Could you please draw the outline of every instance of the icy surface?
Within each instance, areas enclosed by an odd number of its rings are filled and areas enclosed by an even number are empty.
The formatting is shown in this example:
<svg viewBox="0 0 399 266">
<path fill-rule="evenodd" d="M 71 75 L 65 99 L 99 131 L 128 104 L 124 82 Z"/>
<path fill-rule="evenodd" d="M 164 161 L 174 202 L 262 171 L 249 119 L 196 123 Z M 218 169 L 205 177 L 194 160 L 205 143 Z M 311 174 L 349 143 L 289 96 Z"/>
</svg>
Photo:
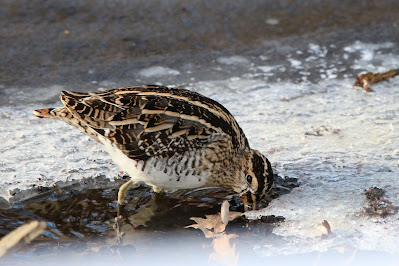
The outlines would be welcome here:
<svg viewBox="0 0 399 266">
<path fill-rule="evenodd" d="M 171 75 L 178 75 L 181 73 L 177 70 L 166 67 L 158 66 L 151 66 L 153 67 L 146 68 L 139 71 L 139 75 L 146 77 L 157 77 Z"/>
<path fill-rule="evenodd" d="M 109 157 L 98 143 L 67 125 L 55 120 L 39 120 L 32 117 L 32 111 L 39 106 L 32 106 L 25 107 L 0 107 L 0 119 L 1 123 L 0 130 L 0 140 L 2 144 L 0 148 L 1 157 L 0 170 L 1 174 L 0 195 L 6 198 L 10 196 L 8 191 L 16 188 L 23 189 L 29 188 L 34 185 L 41 186 L 51 186 L 57 181 L 63 181 L 86 178 L 96 176 L 102 173 L 106 174 L 111 179 L 118 175 L 119 171 L 109 159 Z M 54 102 L 54 106 L 60 104 Z"/>
<path fill-rule="evenodd" d="M 249 139 L 252 147 L 258 149 L 268 157 L 279 174 L 300 178 L 301 186 L 271 203 L 268 207 L 258 213 L 284 216 L 286 221 L 274 229 L 273 233 L 283 237 L 284 241 L 277 244 L 266 239 L 254 248 L 260 256 L 271 256 L 333 250 L 368 250 L 399 253 L 399 214 L 385 217 L 368 216 L 364 209 L 367 203 L 364 192 L 375 185 L 387 191 L 386 197 L 394 206 L 399 206 L 399 76 L 372 86 L 375 92 L 367 93 L 360 88 L 353 88 L 354 77 L 336 78 L 343 67 L 338 64 L 327 64 L 323 61 L 329 48 L 313 42 L 306 50 L 287 53 L 285 62 L 278 65 L 270 64 L 266 55 L 257 56 L 262 62 L 258 65 L 250 64 L 256 60 L 240 56 L 216 58 L 217 63 L 224 65 L 244 64 L 248 69 L 246 73 L 221 80 L 204 80 L 182 86 L 204 94 L 222 103 L 236 118 Z M 23 189 L 36 185 L 50 185 L 58 180 L 78 179 L 103 174 L 111 178 L 117 176 L 119 171 L 100 146 L 94 141 L 60 121 L 34 119 L 31 113 L 33 109 L 58 106 L 55 96 L 64 88 L 53 87 L 42 91 L 49 91 L 48 100 L 54 99 L 54 103 L 45 106 L 35 103 L 27 106 L 18 105 L 18 99 L 36 97 L 33 93 L 18 94 L 15 89 L 7 89 L 10 105 L 0 107 L 0 170 L 1 174 L 0 196 L 9 197 L 8 191 L 17 188 Z M 399 59 L 390 53 L 391 43 L 376 44 L 356 42 L 343 48 L 339 57 L 343 59 L 354 58 L 351 70 L 364 69 L 375 72 L 387 71 L 399 67 Z M 274 73 L 282 72 L 290 68 L 299 70 L 299 81 L 268 81 Z M 180 74 L 177 70 L 155 66 L 140 71 L 143 76 L 174 75 Z M 320 224 L 326 219 L 331 225 L 332 233 L 327 239 L 320 238 L 327 230 Z M 308 77 L 316 73 L 319 81 L 311 82 Z"/>
<path fill-rule="evenodd" d="M 221 57 L 217 58 L 217 62 L 221 64 L 232 65 L 249 64 L 250 62 L 248 59 L 242 56 L 237 56 L 238 55 L 234 56 L 226 57 Z"/>
</svg>

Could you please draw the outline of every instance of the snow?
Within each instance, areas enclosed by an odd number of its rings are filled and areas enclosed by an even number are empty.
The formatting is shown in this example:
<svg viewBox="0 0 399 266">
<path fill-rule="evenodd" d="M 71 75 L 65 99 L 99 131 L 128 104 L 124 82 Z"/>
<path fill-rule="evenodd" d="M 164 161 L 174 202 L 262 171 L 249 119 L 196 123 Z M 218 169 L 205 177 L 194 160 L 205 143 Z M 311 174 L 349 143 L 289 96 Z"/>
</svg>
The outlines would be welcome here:
<svg viewBox="0 0 399 266">
<path fill-rule="evenodd" d="M 312 43 L 309 44 L 309 49 L 308 51 L 309 53 L 317 55 L 319 57 L 325 57 L 327 53 L 328 49 L 325 47 L 321 47 L 320 45 Z"/>
<path fill-rule="evenodd" d="M 271 25 L 275 25 L 279 24 L 279 20 L 274 18 L 269 18 L 265 20 L 265 23 Z"/>
<path fill-rule="evenodd" d="M 16 188 L 21 189 L 30 188 L 34 185 L 41 186 L 52 186 L 55 182 L 96 176 L 100 173 L 106 173 L 109 178 L 115 178 L 120 171 L 109 159 L 109 155 L 104 152 L 101 146 L 91 139 L 65 124 L 55 120 L 37 120 L 32 115 L 32 110 L 41 106 L 28 105 L 15 107 L 6 106 L 0 107 L 0 140 L 2 144 L 0 148 L 1 157 L 0 170 L 1 174 L 0 195 L 6 199 L 10 197 L 9 191 Z M 60 106 L 58 102 L 50 106 Z"/>
<path fill-rule="evenodd" d="M 301 67 L 302 63 L 301 61 L 295 59 L 289 58 L 288 60 L 292 67 L 300 69 L 298 68 L 303 68 Z"/>
<path fill-rule="evenodd" d="M 381 72 L 387 69 L 391 69 L 398 68 L 399 63 L 396 58 L 392 54 L 388 53 L 381 53 L 379 50 L 377 53 L 377 50 L 385 49 L 390 50 L 388 49 L 394 47 L 393 43 L 389 42 L 378 44 L 369 43 L 365 43 L 358 41 L 349 46 L 344 47 L 344 51 L 350 53 L 360 53 L 360 58 L 355 60 L 354 64 L 353 69 L 361 69 L 365 67 L 370 68 L 370 72 Z M 376 67 L 373 62 L 383 62 L 380 66 Z"/>
<path fill-rule="evenodd" d="M 386 199 L 399 207 L 399 76 L 372 86 L 374 93 L 367 93 L 360 88 L 353 88 L 354 78 L 338 78 L 339 66 L 329 65 L 321 73 L 318 65 L 311 69 L 305 68 L 305 63 L 286 54 L 287 67 L 301 69 L 299 76 L 304 82 L 284 81 L 267 81 L 270 74 L 280 70 L 283 66 L 269 64 L 267 56 L 261 56 L 261 65 L 248 66 L 250 73 L 219 80 L 199 80 L 184 86 L 219 101 L 234 115 L 246 134 L 252 147 L 258 149 L 268 157 L 279 174 L 299 178 L 301 185 L 290 193 L 272 201 L 268 207 L 247 217 L 253 218 L 259 215 L 281 215 L 287 219 L 274 229 L 273 233 L 283 238 L 283 242 L 277 244 L 266 239 L 254 247 L 259 256 L 276 256 L 329 251 L 337 249 L 399 253 L 399 214 L 383 217 L 371 216 L 363 210 L 367 203 L 364 193 L 371 187 L 377 186 L 387 191 Z M 103 174 L 113 179 L 120 170 L 110 161 L 109 157 L 98 144 L 74 129 L 58 121 L 34 119 L 31 114 L 33 109 L 58 106 L 56 96 L 63 87 L 35 89 L 40 94 L 49 91 L 48 100 L 54 99 L 54 103 L 46 107 L 37 103 L 18 105 L 18 99 L 35 97 L 33 93 L 18 93 L 13 89 L 3 89 L 9 97 L 17 95 L 10 104 L 0 107 L 0 173 L 0 196 L 9 198 L 9 191 L 15 188 L 26 189 L 35 184 L 49 186 L 58 180 L 78 179 Z M 375 44 L 356 42 L 343 48 L 340 59 L 355 55 L 351 70 L 365 69 L 376 72 L 386 71 L 399 67 L 399 61 L 390 51 L 391 43 Z M 150 77 L 165 75 L 178 75 L 180 71 L 158 66 L 154 66 L 140 71 L 140 75 Z M 317 44 L 309 44 L 307 52 L 317 60 L 323 60 L 329 48 Z M 252 60 L 239 56 L 216 58 L 219 64 L 251 64 Z M 325 240 L 321 237 L 327 232 L 321 224 L 325 219 L 331 225 L 332 233 Z M 313 72 L 323 77 L 320 81 L 310 82 L 307 78 Z M 260 71 L 260 75 L 255 75 L 255 71 Z"/>
<path fill-rule="evenodd" d="M 153 67 L 146 68 L 139 71 L 139 75 L 149 78 L 150 77 L 156 77 L 172 75 L 173 76 L 180 75 L 180 72 L 177 70 L 166 67 L 158 66 L 151 66 Z"/>
<path fill-rule="evenodd" d="M 246 64 L 250 64 L 250 61 L 246 58 L 242 56 L 240 56 L 234 55 L 236 56 L 225 57 L 221 57 L 217 58 L 217 62 L 221 64 L 230 65 L 237 65 Z"/>
</svg>

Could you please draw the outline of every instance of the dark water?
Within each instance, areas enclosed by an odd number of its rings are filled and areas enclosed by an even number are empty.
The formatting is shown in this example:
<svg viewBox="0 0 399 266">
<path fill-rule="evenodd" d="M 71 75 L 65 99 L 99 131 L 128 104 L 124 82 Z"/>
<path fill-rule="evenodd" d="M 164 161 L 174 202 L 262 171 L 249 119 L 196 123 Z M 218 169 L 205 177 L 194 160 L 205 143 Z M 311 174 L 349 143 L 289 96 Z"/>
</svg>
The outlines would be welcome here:
<svg viewBox="0 0 399 266">
<path fill-rule="evenodd" d="M 122 85 L 139 83 L 137 73 L 141 68 L 162 63 L 173 68 L 187 66 L 193 68 L 197 79 L 207 80 L 221 76 L 209 67 L 215 54 L 222 53 L 250 53 L 260 49 L 279 54 L 280 43 L 296 46 L 314 41 L 324 44 L 338 44 L 345 42 L 378 40 L 379 42 L 398 41 L 399 2 L 394 0 L 374 1 L 359 0 L 349 1 L 286 0 L 254 1 L 202 1 L 198 0 L 182 1 L 177 0 L 157 1 L 50 1 L 2 0 L 0 14 L 0 85 L 6 86 L 33 87 L 55 84 L 73 86 L 90 86 L 91 81 L 113 80 Z M 180 77 L 166 78 L 157 82 L 187 82 L 190 77 L 182 75 Z"/>
<path fill-rule="evenodd" d="M 17 261 L 19 256 L 27 256 L 33 263 L 44 258 L 49 264 L 56 254 L 61 255 L 70 253 L 83 259 L 93 256 L 114 256 L 116 252 L 120 258 L 131 257 L 133 252 L 137 257 L 148 256 L 148 252 L 157 254 L 164 251 L 165 247 L 176 246 L 183 246 L 187 243 L 193 243 L 190 249 L 202 249 L 202 245 L 209 244 L 209 240 L 205 239 L 201 231 L 183 228 L 194 223 L 189 217 L 202 217 L 220 212 L 220 204 L 228 197 L 231 211 L 243 211 L 243 206 L 240 200 L 219 189 L 212 189 L 192 191 L 179 191 L 154 196 L 150 187 L 142 186 L 130 190 L 127 199 L 122 230 L 124 234 L 122 242 L 118 244 L 114 226 L 117 208 L 116 203 L 118 187 L 123 182 L 119 180 L 111 187 L 104 189 L 84 189 L 78 184 L 55 188 L 40 188 L 43 192 L 39 193 L 33 197 L 19 201 L 17 194 L 12 200 L 12 209 L 0 211 L 0 237 L 31 220 L 45 221 L 48 227 L 44 233 L 28 247 L 7 258 L 10 262 Z M 227 228 L 226 233 L 240 235 L 240 242 L 250 242 L 252 246 L 260 237 L 271 236 L 272 227 L 285 220 L 283 217 L 271 216 L 258 221 L 249 221 L 242 217 L 235 220 Z M 259 207 L 265 207 L 273 199 L 287 193 L 293 188 L 299 185 L 297 179 L 287 177 L 283 178 L 275 175 L 276 185 L 260 203 Z"/>
</svg>

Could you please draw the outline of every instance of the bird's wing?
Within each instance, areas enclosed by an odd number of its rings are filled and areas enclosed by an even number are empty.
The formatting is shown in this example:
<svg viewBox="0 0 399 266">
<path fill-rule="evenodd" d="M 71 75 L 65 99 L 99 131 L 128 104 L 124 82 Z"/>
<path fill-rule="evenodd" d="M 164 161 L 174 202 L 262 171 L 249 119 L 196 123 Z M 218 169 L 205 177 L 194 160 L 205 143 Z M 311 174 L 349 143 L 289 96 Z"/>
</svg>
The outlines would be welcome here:
<svg viewBox="0 0 399 266">
<path fill-rule="evenodd" d="M 216 141 L 228 142 L 236 150 L 248 147 L 247 139 L 231 114 L 220 104 L 195 92 L 182 89 L 173 89 L 157 86 L 142 86 L 90 93 L 63 92 L 61 98 L 66 108 L 80 121 L 101 135 L 108 139 L 132 159 L 144 160 L 154 156 L 166 156 L 206 147 L 207 145 Z"/>
</svg>

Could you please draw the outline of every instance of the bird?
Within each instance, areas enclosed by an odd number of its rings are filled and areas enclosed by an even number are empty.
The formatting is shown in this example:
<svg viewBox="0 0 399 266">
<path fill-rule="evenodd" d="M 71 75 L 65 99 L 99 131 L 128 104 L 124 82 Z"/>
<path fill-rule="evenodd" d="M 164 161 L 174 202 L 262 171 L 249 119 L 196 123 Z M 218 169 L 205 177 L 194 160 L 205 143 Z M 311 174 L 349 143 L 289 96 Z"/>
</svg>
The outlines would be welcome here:
<svg viewBox="0 0 399 266">
<path fill-rule="evenodd" d="M 54 118 L 70 124 L 102 144 L 115 163 L 130 176 L 129 180 L 118 189 L 118 207 L 123 209 L 128 190 L 136 183 L 144 183 L 153 187 L 154 193 L 172 189 L 191 189 L 213 187 L 221 188 L 238 195 L 243 202 L 246 210 L 250 207 L 256 209 L 256 204 L 273 185 L 273 169 L 268 159 L 257 150 L 250 148 L 248 140 L 232 114 L 218 102 L 191 90 L 154 85 L 142 85 L 87 93 L 68 91 L 62 91 L 60 97 L 63 107 L 42 109 L 33 111 L 35 118 Z"/>
</svg>

